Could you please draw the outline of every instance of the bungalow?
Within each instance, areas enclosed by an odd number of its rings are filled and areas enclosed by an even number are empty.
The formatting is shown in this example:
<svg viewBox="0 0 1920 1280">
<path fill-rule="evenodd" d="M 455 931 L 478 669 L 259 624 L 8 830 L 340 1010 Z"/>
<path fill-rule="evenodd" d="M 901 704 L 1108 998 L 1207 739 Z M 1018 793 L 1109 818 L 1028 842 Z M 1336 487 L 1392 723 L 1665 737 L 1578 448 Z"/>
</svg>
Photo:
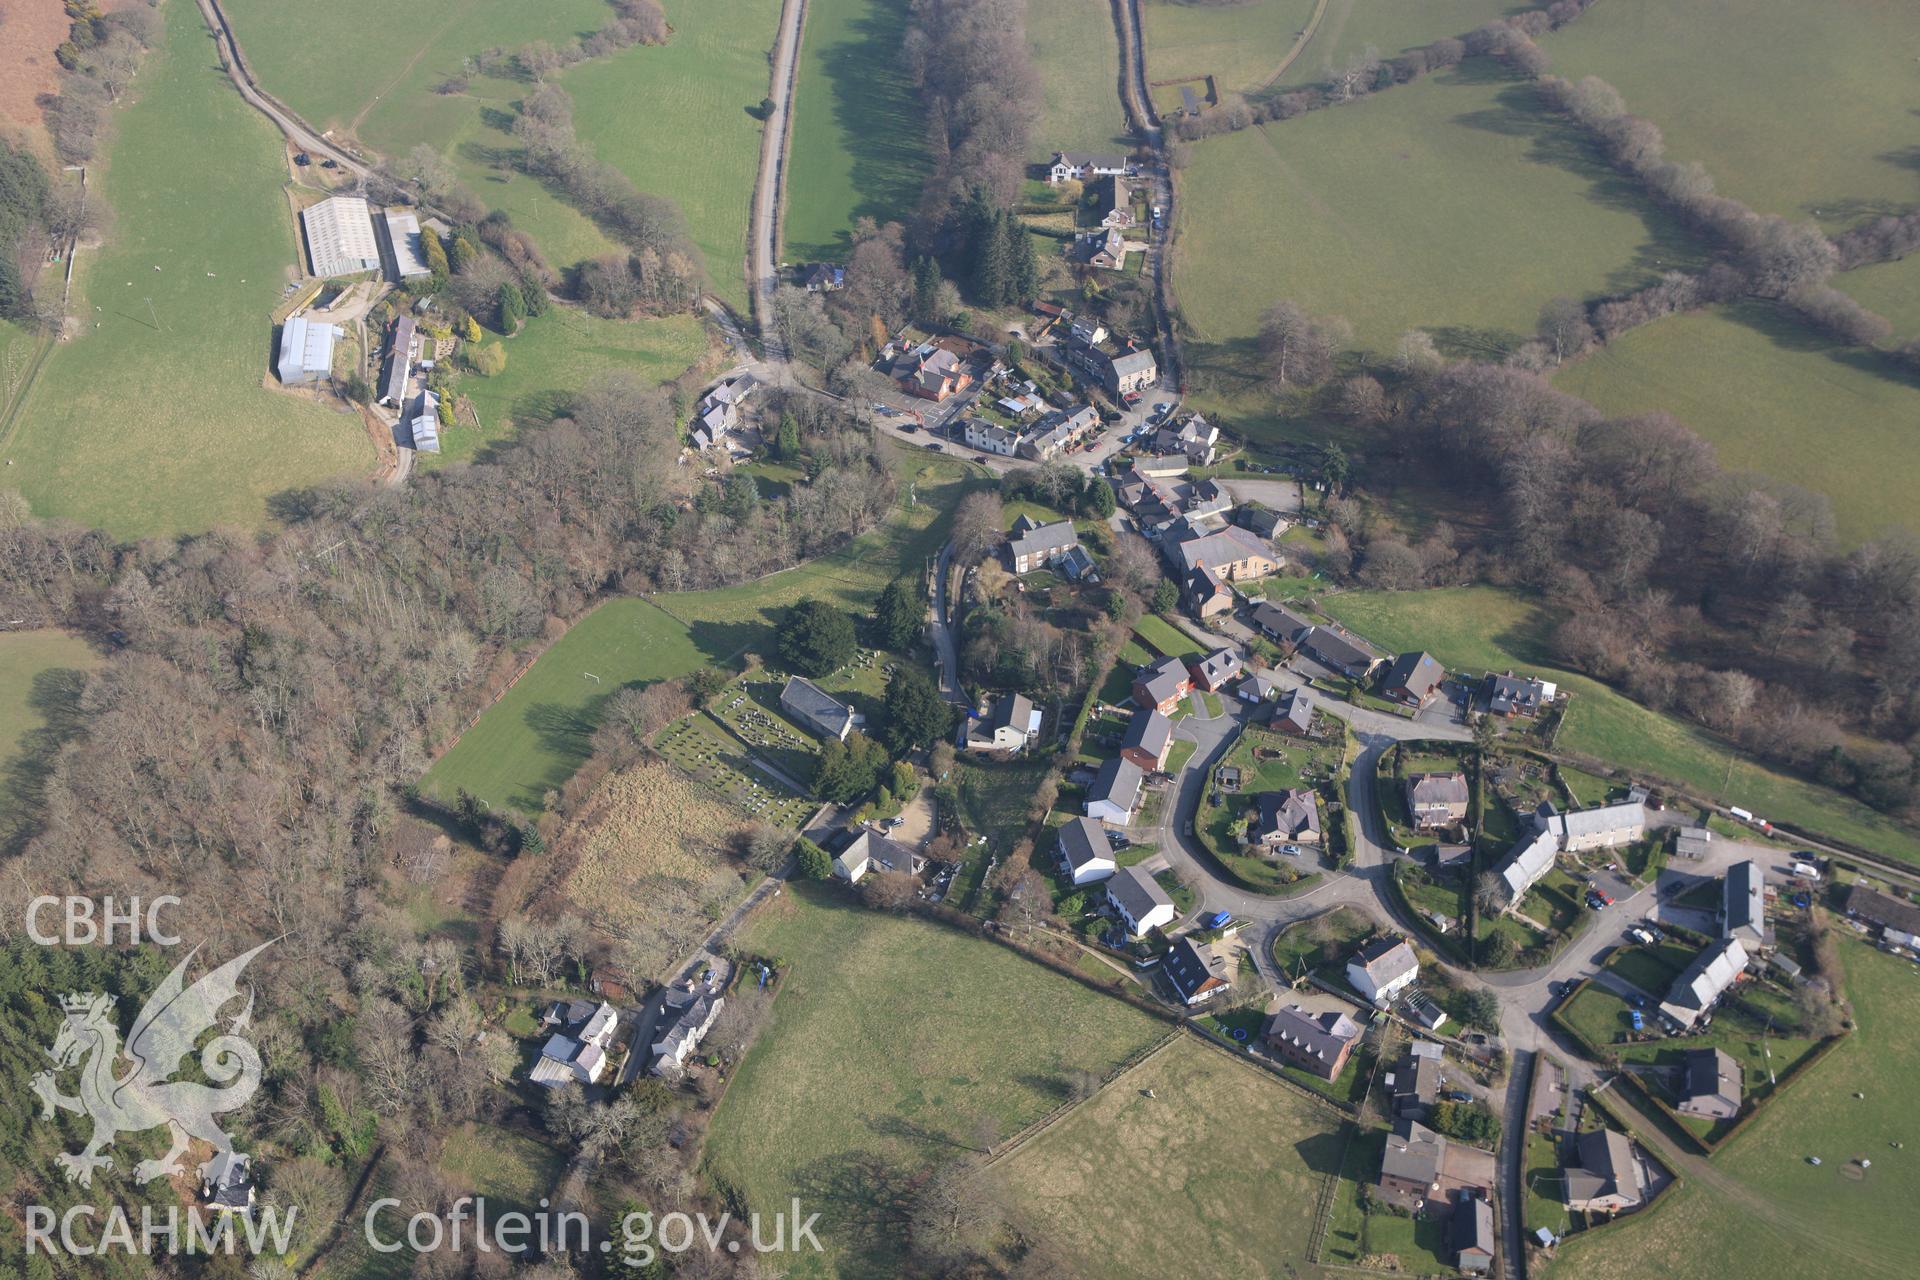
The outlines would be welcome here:
<svg viewBox="0 0 1920 1280">
<path fill-rule="evenodd" d="M 1733 1119 L 1740 1110 L 1743 1091 L 1743 1076 L 1740 1066 L 1723 1050 L 1717 1047 L 1688 1050 L 1683 1054 L 1681 1096 L 1675 1108 L 1682 1113 L 1718 1120 Z"/>
<path fill-rule="evenodd" d="M 1111 908 L 1130 936 L 1142 936 L 1156 928 L 1162 928 L 1174 921 L 1176 913 L 1172 900 L 1153 878 L 1138 866 L 1120 867 L 1106 882 L 1106 897 Z"/>
<path fill-rule="evenodd" d="M 1377 1185 L 1383 1198 L 1411 1210 L 1420 1208 L 1440 1191 L 1441 1168 L 1446 1156 L 1447 1140 L 1414 1119 L 1399 1118 L 1387 1138 Z"/>
<path fill-rule="evenodd" d="M 1271 856 L 1277 847 L 1290 843 L 1318 845 L 1323 837 L 1315 792 L 1304 787 L 1274 792 L 1264 792 L 1256 796 L 1256 820 L 1249 834 L 1249 843 L 1257 847 L 1264 856 Z"/>
<path fill-rule="evenodd" d="M 1089 818 L 1077 817 L 1062 825 L 1058 834 L 1058 855 L 1063 871 L 1075 886 L 1102 881 L 1114 875 L 1118 869 L 1110 842 L 1101 823 Z"/>
<path fill-rule="evenodd" d="M 256 1188 L 251 1172 L 251 1157 L 228 1149 L 216 1152 L 207 1163 L 201 1166 L 201 1197 L 215 1210 L 221 1212 L 244 1212 L 251 1208 L 255 1200 Z"/>
<path fill-rule="evenodd" d="M 1344 1068 L 1353 1049 L 1361 1037 L 1361 1028 L 1343 1011 L 1309 1013 L 1296 1003 L 1277 1010 L 1264 1025 L 1262 1036 L 1269 1049 L 1282 1060 L 1329 1080 L 1338 1076 Z"/>
<path fill-rule="evenodd" d="M 1271 639 L 1284 644 L 1294 644 L 1307 632 L 1313 629 L 1313 624 L 1282 607 L 1263 601 L 1253 607 L 1249 615 L 1250 623 Z"/>
<path fill-rule="evenodd" d="M 1022 575 L 1054 565 L 1067 554 L 1068 550 L 1079 544 L 1072 522 L 1065 520 L 1043 525 L 1022 515 L 1013 524 L 1008 545 L 1008 554 L 1011 567 L 1015 575 Z"/>
<path fill-rule="evenodd" d="M 1920 907 L 1862 884 L 1847 887 L 1842 906 L 1848 917 L 1881 928 L 1883 940 L 1891 945 L 1914 947 L 1920 938 Z"/>
<path fill-rule="evenodd" d="M 572 1001 L 550 1007 L 545 1020 L 549 1026 L 563 1027 L 551 1034 L 534 1065 L 530 1080 L 548 1089 L 571 1083 L 586 1085 L 598 1083 L 607 1069 L 607 1047 L 612 1042 L 619 1019 L 617 1011 L 607 1002 Z"/>
<path fill-rule="evenodd" d="M 1389 668 L 1383 679 L 1382 689 L 1386 696 L 1409 706 L 1422 709 L 1433 702 L 1446 678 L 1446 673 L 1439 663 L 1425 652 L 1410 652 L 1399 656 Z"/>
<path fill-rule="evenodd" d="M 1517 716 L 1534 716 L 1557 695 L 1557 685 L 1530 677 L 1515 677 L 1510 671 L 1503 674 L 1487 673 L 1481 686 L 1480 697 L 1488 713 L 1510 718 Z"/>
<path fill-rule="evenodd" d="M 1118 175 L 1108 175 L 1096 188 L 1096 212 L 1100 213 L 1100 225 L 1107 228 L 1122 229 L 1132 227 L 1136 222 L 1132 209 L 1132 193 L 1127 183 Z"/>
<path fill-rule="evenodd" d="M 804 677 L 792 676 L 785 684 L 779 698 L 779 706 L 805 728 L 819 736 L 845 741 L 853 725 L 854 713 L 851 707 L 835 698 Z"/>
<path fill-rule="evenodd" d="M 1749 956 L 1738 939 L 1729 937 L 1703 950 L 1676 979 L 1666 998 L 1660 1005 L 1660 1011 L 1686 1029 L 1691 1029 L 1698 1021 L 1741 977 L 1749 961 Z"/>
<path fill-rule="evenodd" d="M 1235 523 L 1260 537 L 1271 540 L 1286 532 L 1293 523 L 1290 518 L 1258 503 L 1243 503 L 1234 510 L 1232 517 Z"/>
<path fill-rule="evenodd" d="M 1349 984 L 1365 998 L 1376 1005 L 1384 1005 L 1402 990 L 1411 985 L 1418 975 L 1418 961 L 1410 944 L 1403 939 L 1383 936 L 1365 943 L 1350 959 L 1346 967 L 1346 977 Z"/>
<path fill-rule="evenodd" d="M 1225 964 L 1213 951 L 1211 946 L 1196 944 L 1190 935 L 1181 935 L 1168 951 L 1163 970 L 1183 1004 L 1190 1007 L 1212 999 L 1228 990 L 1231 985 Z"/>
<path fill-rule="evenodd" d="M 1355 637 L 1333 627 L 1316 625 L 1308 628 L 1295 640 L 1300 650 L 1319 663 L 1351 679 L 1365 680 L 1384 659 Z"/>
<path fill-rule="evenodd" d="M 1090 177 L 1125 176 L 1133 173 L 1133 165 L 1123 153 L 1056 152 L 1049 168 L 1048 181 L 1050 185 L 1059 185 L 1068 181 L 1084 181 Z"/>
<path fill-rule="evenodd" d="M 1133 684 L 1132 697 L 1137 707 L 1155 709 L 1164 715 L 1171 715 L 1192 689 L 1191 675 L 1186 665 L 1178 657 L 1163 657 L 1139 672 Z"/>
<path fill-rule="evenodd" d="M 1746 946 L 1757 950 L 1765 945 L 1765 877 L 1757 862 L 1748 859 L 1730 866 L 1724 877 L 1721 932 L 1723 937 L 1738 938 Z"/>
<path fill-rule="evenodd" d="M 1315 709 L 1315 697 L 1307 687 L 1299 687 L 1289 691 L 1284 695 L 1270 724 L 1270 728 L 1298 737 L 1305 737 L 1311 733 Z"/>
<path fill-rule="evenodd" d="M 826 292 L 837 291 L 845 286 L 845 267 L 836 264 L 814 263 L 800 266 L 797 277 L 802 288 L 809 292 Z"/>
<path fill-rule="evenodd" d="M 1013 457 L 1021 438 L 1018 432 L 980 418 L 968 418 L 963 425 L 963 440 L 971 448 L 1000 456 Z"/>
<path fill-rule="evenodd" d="M 1437 773 L 1418 773 L 1407 776 L 1404 783 L 1406 806 L 1415 829 L 1428 830 L 1452 826 L 1465 820 L 1469 804 L 1469 788 L 1464 772 L 1454 771 Z"/>
<path fill-rule="evenodd" d="M 1240 676 L 1243 666 L 1240 655 L 1230 648 L 1222 647 L 1189 664 L 1195 687 L 1206 692 L 1217 692 Z"/>
<path fill-rule="evenodd" d="M 1155 707 L 1144 707 L 1134 712 L 1120 746 L 1120 755 L 1146 773 L 1163 769 L 1173 740 L 1171 720 Z"/>
<path fill-rule="evenodd" d="M 711 968 L 705 981 L 690 980 L 682 987 L 670 988 L 663 997 L 663 1007 L 651 1047 L 653 1059 L 650 1074 L 668 1079 L 678 1078 L 684 1071 L 686 1061 L 710 1029 L 725 1003 L 720 991 L 724 984 Z"/>
<path fill-rule="evenodd" d="M 871 870 L 878 869 L 918 875 L 924 867 L 924 859 L 915 851 L 864 826 L 843 835 L 844 844 L 834 853 L 833 867 L 835 876 L 851 884 L 856 883 Z"/>
<path fill-rule="evenodd" d="M 1602 1128 L 1583 1134 L 1576 1140 L 1577 1164 L 1566 1167 L 1563 1175 L 1564 1197 L 1568 1211 L 1616 1213 L 1637 1207 L 1645 1200 L 1646 1184 L 1643 1168 L 1633 1153 L 1629 1138 L 1615 1130 Z"/>
<path fill-rule="evenodd" d="M 1107 761 L 1102 765 L 1088 789 L 1084 807 L 1086 816 L 1123 827 L 1130 823 L 1133 811 L 1138 802 L 1144 774 L 1131 760 L 1115 758 Z"/>
<path fill-rule="evenodd" d="M 1043 713 L 1026 695 L 1011 693 L 998 698 L 989 712 L 971 723 L 965 744 L 968 751 L 992 751 L 1017 752 L 1025 749 L 1037 734 L 1042 723 Z"/>
<path fill-rule="evenodd" d="M 1459 1270 L 1470 1275 L 1485 1275 L 1491 1270 L 1495 1245 L 1492 1209 L 1485 1196 L 1466 1194 L 1459 1197 L 1449 1221 L 1448 1238 Z"/>
</svg>

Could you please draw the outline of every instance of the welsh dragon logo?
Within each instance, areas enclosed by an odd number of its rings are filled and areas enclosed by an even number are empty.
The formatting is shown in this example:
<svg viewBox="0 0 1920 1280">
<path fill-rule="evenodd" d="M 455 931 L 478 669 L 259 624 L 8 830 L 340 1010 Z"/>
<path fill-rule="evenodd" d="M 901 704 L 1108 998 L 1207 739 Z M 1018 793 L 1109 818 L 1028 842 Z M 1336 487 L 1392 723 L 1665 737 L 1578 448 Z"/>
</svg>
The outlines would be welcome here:
<svg viewBox="0 0 1920 1280">
<path fill-rule="evenodd" d="M 249 1025 L 253 1002 L 250 990 L 245 1008 L 198 1052 L 204 1076 L 226 1088 L 173 1080 L 202 1034 L 216 1026 L 221 1008 L 239 996 L 239 977 L 249 962 L 271 943 L 266 943 L 235 958 L 186 987 L 183 974 L 200 948 L 195 948 L 165 979 L 138 1014 L 122 1050 L 108 995 L 72 993 L 61 998 L 66 1018 L 48 1054 L 57 1067 L 34 1075 L 30 1084 L 42 1100 L 44 1120 L 53 1118 L 57 1109 L 90 1116 L 95 1125 L 92 1138 L 80 1153 L 62 1152 L 56 1157 L 68 1180 L 89 1187 L 95 1170 L 114 1166 L 104 1151 L 123 1133 L 140 1133 L 165 1124 L 170 1129 L 171 1147 L 161 1159 L 139 1161 L 133 1172 L 139 1184 L 182 1172 L 181 1160 L 192 1138 L 212 1143 L 218 1156 L 232 1152 L 232 1142 L 213 1117 L 245 1105 L 257 1089 L 262 1071 L 258 1052 L 238 1034 Z M 78 1097 L 59 1093 L 54 1074 L 79 1066 Z"/>
</svg>

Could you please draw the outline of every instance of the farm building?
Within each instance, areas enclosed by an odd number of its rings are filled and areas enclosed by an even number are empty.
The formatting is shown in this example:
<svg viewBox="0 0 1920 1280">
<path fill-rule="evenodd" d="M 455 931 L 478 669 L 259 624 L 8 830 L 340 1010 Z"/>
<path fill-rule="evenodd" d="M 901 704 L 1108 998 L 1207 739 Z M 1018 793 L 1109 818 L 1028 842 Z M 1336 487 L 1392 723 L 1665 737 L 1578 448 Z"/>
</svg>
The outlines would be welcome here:
<svg viewBox="0 0 1920 1280">
<path fill-rule="evenodd" d="M 362 197 L 332 196 L 304 209 L 301 214 L 313 275 L 324 277 L 344 276 L 381 269 L 381 252 L 367 203 Z"/>
<path fill-rule="evenodd" d="M 1747 947 L 1758 949 L 1765 944 L 1765 880 L 1763 871 L 1757 862 L 1748 858 L 1728 868 L 1723 881 L 1722 932 L 1723 937 L 1738 938 Z"/>
<path fill-rule="evenodd" d="M 312 321 L 302 315 L 288 318 L 282 329 L 277 372 L 281 382 L 287 385 L 309 384 L 330 377 L 334 344 L 341 332 L 335 325 Z"/>
<path fill-rule="evenodd" d="M 1449 1221 L 1449 1243 L 1455 1255 L 1457 1268 L 1469 1275 L 1485 1275 L 1491 1270 L 1494 1253 L 1494 1231 L 1491 1205 L 1484 1196 L 1466 1195 L 1459 1200 Z"/>
<path fill-rule="evenodd" d="M 416 325 L 413 317 L 403 315 L 396 322 L 390 339 L 386 363 L 382 377 L 379 403 L 398 409 L 404 400 L 412 364 L 412 356 L 416 333 Z"/>
<path fill-rule="evenodd" d="M 420 226 L 415 215 L 404 210 L 390 209 L 383 212 L 376 224 L 381 233 L 382 268 L 393 282 L 400 283 L 428 276 L 431 272 L 425 260 Z"/>
<path fill-rule="evenodd" d="M 438 397 L 430 388 L 422 392 L 414 411 L 407 421 L 408 446 L 417 452 L 440 453 L 438 410 Z"/>
</svg>

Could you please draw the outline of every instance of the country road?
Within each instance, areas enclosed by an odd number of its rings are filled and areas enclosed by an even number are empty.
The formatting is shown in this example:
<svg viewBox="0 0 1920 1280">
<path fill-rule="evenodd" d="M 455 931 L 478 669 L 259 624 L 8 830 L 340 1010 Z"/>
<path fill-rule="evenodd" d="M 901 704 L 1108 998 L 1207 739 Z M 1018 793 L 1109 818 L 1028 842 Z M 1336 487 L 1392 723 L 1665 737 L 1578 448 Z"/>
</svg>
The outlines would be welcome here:
<svg viewBox="0 0 1920 1280">
<path fill-rule="evenodd" d="M 230 78 L 245 101 L 267 116 L 294 145 L 304 150 L 333 160 L 358 178 L 367 179 L 372 171 L 369 166 L 323 137 L 291 111 L 261 89 L 246 66 L 233 30 L 217 0 L 196 0 L 209 27 L 214 33 Z"/>
<path fill-rule="evenodd" d="M 755 188 L 749 248 L 748 282 L 753 304 L 753 314 L 771 358 L 783 358 L 784 352 L 776 352 L 766 305 L 778 284 L 779 247 L 791 112 L 807 0 L 783 0 L 778 33 L 771 57 L 770 108 L 763 125 L 758 178 Z"/>
</svg>

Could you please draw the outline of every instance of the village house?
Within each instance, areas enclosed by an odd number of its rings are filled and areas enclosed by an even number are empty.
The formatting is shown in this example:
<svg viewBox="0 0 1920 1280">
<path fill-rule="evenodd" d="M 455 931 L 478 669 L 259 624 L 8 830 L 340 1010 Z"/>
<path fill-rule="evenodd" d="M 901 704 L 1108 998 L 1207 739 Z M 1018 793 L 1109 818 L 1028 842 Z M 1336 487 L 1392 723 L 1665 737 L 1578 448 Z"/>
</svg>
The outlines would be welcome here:
<svg viewBox="0 0 1920 1280">
<path fill-rule="evenodd" d="M 1095 186 L 1096 200 L 1095 211 L 1100 214 L 1100 226 L 1122 230 L 1134 226 L 1136 221 L 1132 208 L 1132 193 L 1128 184 L 1118 175 L 1108 175 Z"/>
<path fill-rule="evenodd" d="M 1480 689 L 1480 700 L 1488 713 L 1508 718 L 1519 716 L 1534 716 L 1557 695 L 1557 685 L 1530 677 L 1515 677 L 1510 671 L 1503 674 L 1487 673 Z"/>
<path fill-rule="evenodd" d="M 1136 676 L 1131 693 L 1136 707 L 1157 709 L 1162 715 L 1170 716 L 1192 689 L 1191 674 L 1185 664 L 1177 657 L 1163 657 L 1141 670 Z"/>
<path fill-rule="evenodd" d="M 1161 550 L 1179 580 L 1184 580 L 1200 569 L 1210 570 L 1223 582 L 1250 581 L 1273 574 L 1280 568 L 1281 560 L 1266 542 L 1238 527 L 1228 526 L 1217 531 L 1177 540 L 1171 537 L 1162 538 Z"/>
<path fill-rule="evenodd" d="M 1024 750 L 1038 733 L 1042 722 L 1043 713 L 1024 694 L 1010 693 L 997 698 L 987 713 L 971 721 L 965 744 L 968 750 L 986 752 L 1018 752 Z"/>
<path fill-rule="evenodd" d="M 1112 397 L 1121 398 L 1155 385 L 1158 374 L 1157 365 L 1151 349 L 1129 339 L 1115 347 L 1066 342 L 1059 345 L 1058 351 L 1065 360 L 1103 388 Z M 1126 244 L 1118 231 L 1109 230 L 1102 244 L 1117 244 L 1123 262 Z"/>
<path fill-rule="evenodd" d="M 1069 319 L 1067 336 L 1069 341 L 1085 347 L 1096 347 L 1103 343 L 1109 335 L 1108 329 L 1095 317 L 1074 316 Z"/>
<path fill-rule="evenodd" d="M 1730 866 L 1724 876 L 1721 930 L 1723 937 L 1738 938 L 1748 949 L 1757 950 L 1766 945 L 1765 878 L 1762 868 L 1754 860 L 1748 859 Z"/>
<path fill-rule="evenodd" d="M 1195 529 L 1214 527 L 1223 522 L 1220 516 L 1231 507 L 1231 499 L 1217 481 L 1209 479 L 1193 482 L 1177 481 L 1147 474 L 1137 464 L 1112 481 L 1118 502 L 1130 512 L 1143 532 L 1153 536 L 1181 522 Z"/>
<path fill-rule="evenodd" d="M 1298 737 L 1305 737 L 1311 734 L 1315 709 L 1315 699 L 1313 694 L 1305 685 L 1288 691 L 1281 699 L 1270 725 L 1272 729 Z"/>
<path fill-rule="evenodd" d="M 1248 842 L 1264 856 L 1271 857 L 1284 845 L 1319 845 L 1323 837 L 1315 792 L 1304 787 L 1260 794 L 1255 799 L 1255 820 L 1248 833 Z"/>
<path fill-rule="evenodd" d="M 1210 466 L 1217 458 L 1215 446 L 1219 435 L 1219 430 L 1199 414 L 1193 414 L 1177 427 L 1171 424 L 1159 427 L 1148 445 L 1149 451 L 1160 456 L 1180 455 L 1192 466 Z"/>
<path fill-rule="evenodd" d="M 1070 410 L 1052 410 L 1033 424 L 1020 438 L 1016 450 L 1019 456 L 1032 461 L 1050 460 L 1079 442 L 1099 426 L 1098 412 L 1091 405 L 1083 404 Z"/>
<path fill-rule="evenodd" d="M 1309 657 L 1332 670 L 1351 679 L 1365 681 L 1384 659 L 1363 642 L 1343 631 L 1326 625 L 1312 625 L 1294 639 L 1298 649 Z"/>
<path fill-rule="evenodd" d="M 1066 556 L 1069 550 L 1079 545 L 1077 535 L 1071 522 L 1065 520 L 1043 525 L 1023 515 L 1014 520 L 1007 546 L 1010 568 L 1018 576 L 1055 565 Z"/>
<path fill-rule="evenodd" d="M 1729 937 L 1702 950 L 1676 979 L 1666 998 L 1660 1005 L 1660 1012 L 1685 1029 L 1691 1029 L 1742 976 L 1749 962 L 1749 956 L 1738 939 Z"/>
<path fill-rule="evenodd" d="M 1446 678 L 1446 673 L 1439 663 L 1424 651 L 1401 654 L 1388 669 L 1382 680 L 1382 691 L 1388 698 L 1422 710 L 1435 700 Z"/>
<path fill-rule="evenodd" d="M 1448 1223 L 1448 1236 L 1458 1270 L 1469 1275 L 1486 1275 L 1492 1267 L 1495 1244 L 1492 1208 L 1484 1195 L 1463 1194 L 1456 1203 Z"/>
<path fill-rule="evenodd" d="M 1383 1199 L 1411 1210 L 1419 1209 L 1431 1198 L 1436 1198 L 1440 1190 L 1440 1171 L 1446 1152 L 1447 1140 L 1417 1121 L 1404 1117 L 1397 1120 L 1387 1138 L 1377 1185 Z"/>
<path fill-rule="evenodd" d="M 201 1197 L 214 1211 L 225 1213 L 236 1212 L 245 1213 L 253 1206 L 256 1196 L 256 1186 L 251 1170 L 251 1159 L 248 1155 L 229 1150 L 215 1152 L 214 1157 L 201 1167 Z"/>
<path fill-rule="evenodd" d="M 1647 1188 L 1644 1171 L 1627 1137 L 1618 1131 L 1602 1128 L 1580 1135 L 1576 1141 L 1577 1163 L 1563 1169 L 1564 1200 L 1569 1211 L 1591 1213 L 1616 1213 L 1637 1207 L 1644 1202 Z"/>
<path fill-rule="evenodd" d="M 1049 168 L 1048 181 L 1050 185 L 1059 185 L 1068 181 L 1085 181 L 1093 177 L 1130 176 L 1133 171 L 1132 163 L 1124 154 L 1062 151 L 1056 152 Z"/>
<path fill-rule="evenodd" d="M 1188 665 L 1196 688 L 1209 692 L 1217 692 L 1239 677 L 1243 668 L 1239 654 L 1230 648 L 1220 647 Z"/>
<path fill-rule="evenodd" d="M 619 1020 L 618 1012 L 609 1003 L 574 1000 L 550 1005 L 541 1020 L 551 1033 L 533 1067 L 530 1078 L 533 1083 L 549 1088 L 571 1083 L 586 1085 L 597 1084 L 606 1072 L 608 1061 L 607 1048 L 612 1043 Z"/>
<path fill-rule="evenodd" d="M 855 884 L 870 871 L 876 869 L 901 872 L 918 876 L 926 862 L 920 854 L 868 827 L 862 826 L 849 831 L 844 831 L 830 844 L 829 851 L 833 853 L 834 875 L 850 884 Z"/>
<path fill-rule="evenodd" d="M 1076 243 L 1077 253 L 1081 261 L 1094 268 L 1116 271 L 1123 270 L 1127 256 L 1132 247 L 1126 240 L 1123 232 L 1116 227 L 1105 227 L 1104 229 L 1083 234 Z"/>
<path fill-rule="evenodd" d="M 835 698 L 804 677 L 794 676 L 788 679 L 779 697 L 779 706 L 803 727 L 819 736 L 844 741 L 852 729 L 855 717 L 851 707 Z"/>
<path fill-rule="evenodd" d="M 1410 775 L 1404 780 L 1406 807 L 1414 828 L 1421 830 L 1430 830 L 1452 826 L 1465 821 L 1469 803 L 1469 788 L 1464 772 L 1452 771 L 1435 773 L 1418 773 Z"/>
<path fill-rule="evenodd" d="M 1120 746 L 1121 757 L 1133 763 L 1144 772 L 1156 772 L 1163 769 L 1173 740 L 1172 721 L 1156 707 L 1148 706 L 1135 711 L 1129 723 Z"/>
<path fill-rule="evenodd" d="M 1409 1043 L 1405 1055 L 1388 1075 L 1384 1083 L 1393 1098 L 1393 1114 L 1424 1120 L 1438 1099 L 1442 1072 L 1442 1046 L 1435 1041 L 1414 1040 Z"/>
<path fill-rule="evenodd" d="M 1144 776 L 1140 768 L 1130 760 L 1115 758 L 1104 762 L 1087 790 L 1084 808 L 1086 816 L 1118 826 L 1127 826 L 1138 803 Z"/>
<path fill-rule="evenodd" d="M 1646 814 L 1644 800 L 1637 797 L 1611 805 L 1559 814 L 1549 802 L 1543 802 L 1529 820 L 1529 826 L 1510 851 L 1499 872 L 1507 889 L 1510 906 L 1518 900 L 1551 869 L 1559 852 L 1575 853 L 1628 844 L 1645 836 Z"/>
<path fill-rule="evenodd" d="M 1248 615 L 1249 623 L 1269 638 L 1283 645 L 1294 645 L 1307 632 L 1313 628 L 1313 624 L 1284 608 L 1266 601 L 1261 601 L 1253 606 Z"/>
<path fill-rule="evenodd" d="M 1189 1007 L 1209 1001 L 1225 993 L 1231 987 L 1226 964 L 1215 953 L 1210 945 L 1196 943 L 1190 935 L 1181 935 L 1167 952 L 1163 971 L 1183 1004 Z"/>
<path fill-rule="evenodd" d="M 1232 587 L 1214 569 L 1204 567 L 1194 571 L 1183 586 L 1182 597 L 1184 605 L 1195 618 L 1202 621 L 1232 613 L 1236 602 Z"/>
<path fill-rule="evenodd" d="M 691 979 L 683 986 L 670 988 L 663 997 L 663 1006 L 651 1048 L 652 1055 L 651 1074 L 666 1079 L 676 1079 L 684 1072 L 686 1060 L 703 1040 L 725 1003 L 721 994 L 724 984 L 718 967 L 709 968 L 705 980 Z"/>
<path fill-rule="evenodd" d="M 1336 1078 L 1344 1068 L 1362 1033 L 1358 1024 L 1343 1011 L 1310 1013 L 1296 1003 L 1274 1011 L 1262 1029 L 1262 1038 L 1270 1050 L 1284 1061 L 1328 1080 Z"/>
<path fill-rule="evenodd" d="M 1006 457 L 1014 457 L 1021 440 L 1020 432 L 977 417 L 969 417 L 963 425 L 963 440 L 970 447 L 980 451 Z"/>
<path fill-rule="evenodd" d="M 802 288 L 809 292 L 832 292 L 843 288 L 845 283 L 845 268 L 839 264 L 814 263 L 802 265 L 798 270 L 797 278 Z"/>
<path fill-rule="evenodd" d="M 895 357 L 891 367 L 892 373 L 907 393 L 925 399 L 940 402 L 971 385 L 973 378 L 961 357 L 949 348 L 928 343 Z"/>
<path fill-rule="evenodd" d="M 1381 936 L 1366 942 L 1349 960 L 1345 970 L 1348 983 L 1366 999 L 1377 1006 L 1384 1006 L 1418 978 L 1418 962 L 1411 945 L 1403 939 Z"/>
<path fill-rule="evenodd" d="M 1110 842 L 1102 825 L 1088 817 L 1076 817 L 1064 824 L 1058 831 L 1058 857 L 1063 871 L 1076 886 L 1099 882 L 1113 876 L 1118 869 Z"/>
<path fill-rule="evenodd" d="M 1292 527 L 1293 520 L 1260 504 L 1250 502 L 1240 504 L 1233 512 L 1232 518 L 1235 523 L 1257 536 L 1271 541 L 1280 536 Z"/>
<path fill-rule="evenodd" d="M 1138 937 L 1172 923 L 1177 915 L 1171 899 L 1153 878 L 1138 866 L 1120 867 L 1105 881 L 1107 900 L 1116 917 L 1130 936 Z"/>
<path fill-rule="evenodd" d="M 1684 1052 L 1677 1110 L 1683 1113 L 1718 1120 L 1733 1119 L 1740 1110 L 1743 1092 L 1743 1078 L 1740 1066 L 1722 1049 L 1715 1047 L 1688 1050 Z"/>
<path fill-rule="evenodd" d="M 1920 948 L 1920 907 L 1857 882 L 1847 887 L 1841 904 L 1844 912 L 1852 919 L 1881 929 L 1883 942 L 1891 946 L 1900 946 L 1912 949 Z"/>
</svg>

